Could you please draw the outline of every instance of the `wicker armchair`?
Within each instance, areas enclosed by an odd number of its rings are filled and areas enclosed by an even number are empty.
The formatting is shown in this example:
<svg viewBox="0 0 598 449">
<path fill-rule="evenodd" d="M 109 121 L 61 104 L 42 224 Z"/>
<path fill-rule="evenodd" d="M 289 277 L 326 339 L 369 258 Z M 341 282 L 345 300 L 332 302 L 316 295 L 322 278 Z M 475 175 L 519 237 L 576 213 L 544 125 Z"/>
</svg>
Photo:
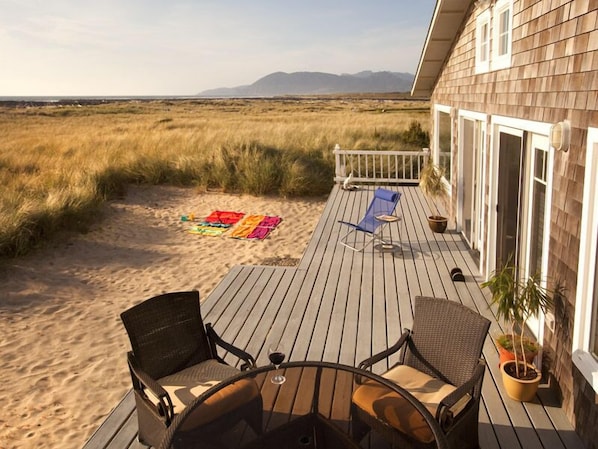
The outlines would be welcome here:
<svg viewBox="0 0 598 449">
<path fill-rule="evenodd" d="M 139 429 L 139 441 L 144 444 L 158 447 L 166 430 L 176 416 L 199 395 L 215 384 L 240 373 L 238 369 L 227 364 L 217 354 L 217 345 L 243 360 L 242 370 L 255 367 L 255 361 L 252 356 L 220 339 L 209 323 L 204 326 L 200 311 L 199 293 L 194 291 L 163 294 L 149 299 L 123 312 L 121 317 L 129 337 L 132 349 L 128 354 L 128 362 L 136 401 Z M 245 416 L 248 423 L 257 433 L 261 432 L 262 401 L 257 384 L 248 382 L 231 389 L 224 390 L 217 403 L 209 404 L 209 410 L 198 411 L 197 426 L 209 425 L 215 428 L 230 425 L 230 416 Z M 247 409 L 247 413 L 238 413 L 243 408 Z"/>
<path fill-rule="evenodd" d="M 461 304 L 438 298 L 415 297 L 413 330 L 406 330 L 394 346 L 360 363 L 359 368 L 370 369 L 376 363 L 399 351 L 400 361 L 382 375 L 397 383 L 424 404 L 437 419 L 446 435 L 450 446 L 454 448 L 477 448 L 479 404 L 485 364 L 480 358 L 483 345 L 490 323 L 487 319 Z M 401 397 L 380 391 L 365 382 L 355 390 L 352 400 L 353 436 L 359 442 L 372 428 L 396 445 L 402 447 L 435 447 L 433 435 L 420 414 Z"/>
</svg>

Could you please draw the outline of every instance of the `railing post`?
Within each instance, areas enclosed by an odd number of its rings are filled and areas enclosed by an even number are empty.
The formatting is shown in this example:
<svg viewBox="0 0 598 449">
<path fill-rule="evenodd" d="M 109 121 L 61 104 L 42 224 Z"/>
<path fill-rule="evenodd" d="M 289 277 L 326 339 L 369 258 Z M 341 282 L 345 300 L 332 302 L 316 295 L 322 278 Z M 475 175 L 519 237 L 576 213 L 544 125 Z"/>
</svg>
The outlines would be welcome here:
<svg viewBox="0 0 598 449">
<path fill-rule="evenodd" d="M 334 148 L 333 152 L 335 155 L 335 177 L 338 183 L 340 179 L 346 177 L 346 170 L 345 159 L 343 156 L 341 159 L 341 146 L 337 143 Z"/>
</svg>

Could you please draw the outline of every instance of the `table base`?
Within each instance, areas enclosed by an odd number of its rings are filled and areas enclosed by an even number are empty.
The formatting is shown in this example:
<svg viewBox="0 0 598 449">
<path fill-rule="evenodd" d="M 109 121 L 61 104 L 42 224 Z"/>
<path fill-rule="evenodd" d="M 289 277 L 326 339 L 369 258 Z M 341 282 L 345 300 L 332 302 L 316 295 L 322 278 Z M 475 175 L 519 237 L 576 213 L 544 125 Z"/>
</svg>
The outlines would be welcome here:
<svg viewBox="0 0 598 449">
<path fill-rule="evenodd" d="M 278 449 L 283 447 L 290 449 L 294 448 L 303 449 L 331 448 L 346 449 L 357 449 L 361 447 L 326 418 L 319 414 L 313 413 L 314 414 L 305 415 L 293 420 L 286 424 L 272 431 L 265 434 L 247 445 L 243 446 L 243 449 Z"/>
<path fill-rule="evenodd" d="M 386 253 L 386 252 L 391 253 L 402 251 L 402 250 L 401 246 L 396 244 L 390 243 L 380 243 L 373 246 L 377 251 L 381 252 Z"/>
</svg>

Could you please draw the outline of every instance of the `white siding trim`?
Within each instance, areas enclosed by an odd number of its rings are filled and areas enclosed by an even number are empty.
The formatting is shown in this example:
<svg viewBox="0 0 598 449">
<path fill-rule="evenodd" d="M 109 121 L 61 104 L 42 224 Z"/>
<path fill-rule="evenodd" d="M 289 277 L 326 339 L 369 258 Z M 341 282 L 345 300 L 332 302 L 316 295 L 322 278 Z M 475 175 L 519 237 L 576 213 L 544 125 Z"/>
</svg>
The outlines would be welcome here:
<svg viewBox="0 0 598 449">
<path fill-rule="evenodd" d="M 538 134 L 549 136 L 552 124 L 550 123 L 540 122 L 522 119 L 515 118 L 506 116 L 494 115 L 492 118 L 492 124 L 498 125 L 502 125 L 508 127 L 522 130 Z"/>
</svg>

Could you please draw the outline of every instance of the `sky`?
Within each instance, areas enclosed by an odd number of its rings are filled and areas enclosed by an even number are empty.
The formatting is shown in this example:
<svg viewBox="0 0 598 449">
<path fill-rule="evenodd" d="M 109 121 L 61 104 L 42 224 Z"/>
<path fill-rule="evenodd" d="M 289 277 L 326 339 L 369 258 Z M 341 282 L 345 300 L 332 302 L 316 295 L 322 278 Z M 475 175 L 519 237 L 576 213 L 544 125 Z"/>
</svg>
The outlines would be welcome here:
<svg viewBox="0 0 598 449">
<path fill-rule="evenodd" d="M 194 95 L 208 89 L 248 85 L 271 73 L 307 71 L 341 74 L 367 70 L 415 73 L 436 0 L 86 0 L 0 0 L 0 96 L 7 96 Z"/>
</svg>

